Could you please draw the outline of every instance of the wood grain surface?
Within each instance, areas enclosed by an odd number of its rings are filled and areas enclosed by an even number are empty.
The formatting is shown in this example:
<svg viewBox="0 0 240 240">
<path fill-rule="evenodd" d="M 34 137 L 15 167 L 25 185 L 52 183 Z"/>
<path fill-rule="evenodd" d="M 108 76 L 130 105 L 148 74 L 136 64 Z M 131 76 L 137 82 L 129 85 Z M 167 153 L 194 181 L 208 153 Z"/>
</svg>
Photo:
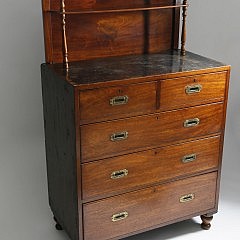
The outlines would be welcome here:
<svg viewBox="0 0 240 240">
<path fill-rule="evenodd" d="M 180 9 L 162 9 L 164 10 L 141 11 L 137 11 L 117 13 L 78 14 L 71 15 L 67 15 L 66 20 L 66 32 L 69 57 L 70 62 L 79 60 L 113 56 L 149 53 L 154 53 L 165 50 L 176 48 L 178 43 L 179 15 Z M 61 15 L 52 10 L 60 11 L 60 1 L 55 1 L 43 0 L 43 13 L 44 23 L 45 47 L 46 62 L 51 63 L 63 62 L 62 44 L 61 31 L 62 33 Z M 155 0 L 151 1 L 140 0 L 127 2 L 118 0 L 114 1 L 83 0 L 79 1 L 75 0 L 74 1 L 66 0 L 65 3 L 67 11 L 115 9 L 134 9 L 146 7 L 163 6 L 176 5 L 175 1 L 169 0 L 164 0 L 160 1 Z"/>
<path fill-rule="evenodd" d="M 202 214 L 205 228 L 209 228 L 208 221 L 210 216 L 217 212 L 219 191 L 230 66 L 190 52 L 185 52 L 186 32 L 186 6 L 183 6 L 183 13 L 177 4 L 187 4 L 187 0 L 136 0 L 132 1 L 114 0 L 65 0 L 66 16 L 61 12 L 61 1 L 49 0 L 42 0 L 46 63 L 42 65 L 42 82 L 49 200 L 50 206 L 56 219 L 72 240 L 115 240 L 193 217 Z M 63 42 L 67 42 L 69 65 L 68 70 L 63 63 Z M 182 24 L 182 53 L 178 50 L 179 40 L 180 14 L 184 17 Z M 185 90 L 189 88 L 193 90 L 190 95 Z M 186 126 L 187 120 L 194 126 Z M 124 98 L 124 104 L 111 104 L 121 102 Z M 67 31 L 61 37 L 65 26 Z"/>
<path fill-rule="evenodd" d="M 177 181 L 167 184 L 125 194 L 91 203 L 84 205 L 85 240 L 90 240 L 95 239 L 104 240 L 118 237 L 124 234 L 146 228 L 166 222 L 176 218 L 182 217 L 191 214 L 202 211 L 207 211 L 215 207 L 215 197 L 217 174 L 216 172 L 212 173 Z M 128 215 L 127 218 L 116 222 L 112 222 L 111 217 L 115 214 L 127 211 Z M 180 203 L 180 197 L 193 193 L 195 198 L 191 201 L 183 203 Z"/>
<path fill-rule="evenodd" d="M 103 88 L 80 92 L 80 110 L 81 114 L 80 119 L 81 123 L 86 123 L 113 119 L 139 115 L 155 112 L 156 108 L 156 83 L 152 81 L 152 83 L 125 85 L 109 88 Z M 117 98 L 115 97 L 123 97 L 127 98 L 127 102 L 124 104 L 116 105 L 110 104 L 111 99 Z"/>
<path fill-rule="evenodd" d="M 81 209 L 78 209 L 78 198 L 77 175 L 76 146 L 75 118 L 74 113 L 75 109 L 74 104 L 74 89 L 70 84 L 63 80 L 57 78 L 55 74 L 50 71 L 45 65 L 42 65 L 42 86 L 44 118 L 45 141 L 47 166 L 48 183 L 49 203 L 54 215 L 63 228 L 73 240 L 82 240 L 83 236 L 79 232 L 79 227 L 83 218 L 79 218 L 79 211 L 81 214 Z"/>
<path fill-rule="evenodd" d="M 220 132 L 222 129 L 223 103 L 216 103 L 218 104 L 213 104 L 194 107 L 173 111 L 159 113 L 145 116 L 135 117 L 127 119 L 105 122 L 106 123 L 93 124 L 81 126 L 81 136 L 82 162 L 86 162 L 98 159 L 110 157 L 141 150 L 151 147 L 151 148 L 165 145 L 171 143 L 175 143 L 180 140 L 199 137 L 209 134 Z M 128 133 L 128 138 L 121 141 L 111 141 L 111 136 L 115 133 L 120 133 L 124 131 Z M 183 123 L 187 120 L 196 118 L 199 118 L 200 124 L 196 126 L 185 128 Z"/>
<path fill-rule="evenodd" d="M 207 74 L 201 75 L 197 75 L 190 77 L 174 79 L 166 80 L 161 81 L 160 106 L 161 110 L 166 110 L 173 109 L 200 104 L 208 103 L 216 101 L 220 101 L 224 99 L 225 92 L 225 88 L 227 76 L 227 72 L 221 72 L 219 73 Z M 193 93 L 189 94 L 186 93 L 187 87 L 192 89 L 195 85 L 201 87 L 200 92 Z"/>
<path fill-rule="evenodd" d="M 194 174 L 215 168 L 218 169 L 220 140 L 220 136 L 194 141 L 176 145 L 151 150 L 117 157 L 89 163 L 83 164 L 82 169 L 83 199 L 86 200 L 90 200 L 94 198 L 102 198 L 107 196 L 121 193 L 125 191 L 130 191 L 137 187 L 173 179 L 180 176 L 186 176 L 190 174 Z M 124 169 L 128 170 L 128 175 L 120 178 L 112 179 L 111 176 L 112 173 Z M 182 157 L 194 154 L 196 155 L 196 159 L 192 161 L 184 163 Z"/>
</svg>

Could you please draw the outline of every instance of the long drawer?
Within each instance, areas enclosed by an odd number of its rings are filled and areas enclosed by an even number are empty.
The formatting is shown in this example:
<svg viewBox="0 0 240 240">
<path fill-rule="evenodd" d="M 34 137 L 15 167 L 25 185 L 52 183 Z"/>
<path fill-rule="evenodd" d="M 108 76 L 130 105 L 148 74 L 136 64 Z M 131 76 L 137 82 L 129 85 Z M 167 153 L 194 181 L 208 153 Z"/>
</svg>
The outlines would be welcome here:
<svg viewBox="0 0 240 240">
<path fill-rule="evenodd" d="M 135 187 L 176 178 L 177 177 L 195 173 L 218 167 L 220 136 L 199 140 L 162 148 L 117 157 L 99 161 L 82 164 L 82 177 L 83 199 L 89 199 L 100 196 L 104 197 L 108 194 L 116 194 L 128 190 Z"/>
<path fill-rule="evenodd" d="M 142 229 L 144 229 L 162 224 L 171 220 L 195 214 L 213 209 L 216 201 L 215 196 L 217 176 L 216 172 L 212 173 L 177 181 L 167 184 L 149 188 L 139 191 L 128 193 L 91 203 L 84 204 L 83 208 L 84 220 L 84 232 L 85 240 L 90 240 L 94 239 L 103 240 L 109 239 Z"/>
<path fill-rule="evenodd" d="M 178 110 L 143 116 L 103 123 L 86 125 L 81 127 L 82 162 L 86 162 L 98 159 L 116 156 L 149 147 L 153 148 L 187 139 L 206 135 L 208 134 L 220 132 L 222 127 L 223 107 L 222 103 L 200 106 Z"/>
<path fill-rule="evenodd" d="M 104 88 L 89 90 L 80 92 L 80 118 L 81 123 L 93 122 L 107 120 L 123 117 L 134 116 L 154 112 L 156 109 L 156 82 L 150 82 L 152 83 L 136 84 L 114 87 Z"/>
<path fill-rule="evenodd" d="M 225 92 L 225 87 L 227 76 L 227 72 L 218 72 L 220 73 L 205 74 L 201 75 L 197 75 L 190 77 L 186 77 L 174 79 L 165 80 L 161 81 L 160 106 L 161 110 L 167 110 L 179 108 L 181 107 L 192 106 L 199 104 L 209 103 L 215 101 L 220 101 L 224 98 Z"/>
</svg>

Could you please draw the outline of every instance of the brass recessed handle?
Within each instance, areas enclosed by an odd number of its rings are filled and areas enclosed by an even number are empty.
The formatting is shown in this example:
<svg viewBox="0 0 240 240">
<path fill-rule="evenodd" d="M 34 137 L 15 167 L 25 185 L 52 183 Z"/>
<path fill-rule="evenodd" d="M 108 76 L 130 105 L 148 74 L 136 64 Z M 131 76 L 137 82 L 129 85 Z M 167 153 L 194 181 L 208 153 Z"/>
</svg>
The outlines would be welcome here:
<svg viewBox="0 0 240 240">
<path fill-rule="evenodd" d="M 180 198 L 179 200 L 181 204 L 182 203 L 188 202 L 194 200 L 195 196 L 195 194 L 194 193 L 190 193 L 190 194 L 185 195 L 181 197 Z"/>
<path fill-rule="evenodd" d="M 128 96 L 117 96 L 111 99 L 110 100 L 110 105 L 113 106 L 122 105 L 127 104 L 129 99 Z"/>
<path fill-rule="evenodd" d="M 128 138 L 128 132 L 126 131 L 121 132 L 112 134 L 110 138 L 112 142 L 113 141 L 119 141 L 124 140 Z"/>
<path fill-rule="evenodd" d="M 202 88 L 202 85 L 198 84 L 194 85 L 189 85 L 185 87 L 185 91 L 187 95 L 188 93 L 188 95 L 201 92 Z"/>
<path fill-rule="evenodd" d="M 111 177 L 111 179 L 117 179 L 122 178 L 128 175 L 128 170 L 126 169 L 121 170 L 112 172 Z"/>
<path fill-rule="evenodd" d="M 112 219 L 112 222 L 115 222 L 126 219 L 128 216 L 129 215 L 128 212 L 124 211 L 125 212 L 118 213 L 113 215 L 111 219 Z"/>
<path fill-rule="evenodd" d="M 196 126 L 200 124 L 200 119 L 198 118 L 192 118 L 194 119 L 189 119 L 185 121 L 184 122 L 184 127 L 187 128 Z"/>
<path fill-rule="evenodd" d="M 197 159 L 197 155 L 195 153 L 193 154 L 186 155 L 182 158 L 182 162 L 184 163 L 187 163 L 195 161 Z"/>
</svg>

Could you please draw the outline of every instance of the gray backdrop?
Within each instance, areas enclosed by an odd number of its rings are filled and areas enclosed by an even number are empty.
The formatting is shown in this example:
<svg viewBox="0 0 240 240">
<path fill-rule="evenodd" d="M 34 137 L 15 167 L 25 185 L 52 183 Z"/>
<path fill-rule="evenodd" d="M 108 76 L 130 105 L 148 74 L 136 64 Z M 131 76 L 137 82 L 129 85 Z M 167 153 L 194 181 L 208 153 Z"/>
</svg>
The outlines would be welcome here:
<svg viewBox="0 0 240 240">
<path fill-rule="evenodd" d="M 41 0 L 26 0 L 22 1 L 10 0 L 5 1 L 1 0 L 0 29 L 0 141 L 0 240 L 27 240 L 31 239 L 36 240 L 68 239 L 65 233 L 54 230 L 51 212 L 48 207 L 44 142 L 40 76 L 40 65 L 44 60 L 44 53 L 41 8 Z M 238 65 L 240 61 L 240 16 L 239 12 L 240 6 L 240 1 L 232 0 L 192 0 L 188 13 L 188 24 L 187 49 L 224 62 L 232 65 L 232 69 L 227 120 L 220 208 L 221 212 L 216 216 L 213 229 L 207 236 L 218 236 L 218 240 L 225 239 L 229 233 L 223 231 L 223 225 L 231 227 L 235 235 L 240 234 L 235 227 L 240 223 L 238 216 L 240 212 L 238 204 L 240 197 L 238 193 L 240 186 L 236 183 L 240 180 L 239 171 L 240 165 L 238 158 L 240 151 L 240 85 L 239 81 L 240 69 Z M 193 239 L 201 239 L 207 234 L 199 229 L 194 222 L 187 222 L 177 224 L 131 238 L 132 239 Z M 235 220 L 235 225 L 231 222 Z"/>
</svg>

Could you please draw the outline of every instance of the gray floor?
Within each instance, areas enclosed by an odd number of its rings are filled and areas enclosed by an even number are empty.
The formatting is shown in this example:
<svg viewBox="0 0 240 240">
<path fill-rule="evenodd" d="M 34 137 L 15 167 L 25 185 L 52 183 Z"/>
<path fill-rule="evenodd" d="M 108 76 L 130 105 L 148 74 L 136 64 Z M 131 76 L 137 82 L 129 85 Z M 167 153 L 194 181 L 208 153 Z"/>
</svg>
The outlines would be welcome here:
<svg viewBox="0 0 240 240">
<path fill-rule="evenodd" d="M 55 230 L 51 212 L 48 206 L 45 162 L 43 138 L 40 138 L 26 142 L 22 140 L 16 140 L 14 144 L 6 142 L 1 144 L 0 190 L 0 240 L 41 240 L 45 239 L 50 240 L 70 240 L 64 232 L 59 232 Z M 219 213 L 215 215 L 212 229 L 208 231 L 201 230 L 199 225 L 200 221 L 198 217 L 192 220 L 182 222 L 128 238 L 130 240 L 143 240 L 188 239 L 213 239 L 224 240 L 231 235 L 231 239 L 239 239 L 240 231 L 239 224 L 240 226 L 240 207 L 239 202 L 240 198 L 238 169 L 234 165 L 234 160 L 229 161 L 224 159 L 223 173 Z M 232 149 L 226 145 L 225 155 Z"/>
</svg>

